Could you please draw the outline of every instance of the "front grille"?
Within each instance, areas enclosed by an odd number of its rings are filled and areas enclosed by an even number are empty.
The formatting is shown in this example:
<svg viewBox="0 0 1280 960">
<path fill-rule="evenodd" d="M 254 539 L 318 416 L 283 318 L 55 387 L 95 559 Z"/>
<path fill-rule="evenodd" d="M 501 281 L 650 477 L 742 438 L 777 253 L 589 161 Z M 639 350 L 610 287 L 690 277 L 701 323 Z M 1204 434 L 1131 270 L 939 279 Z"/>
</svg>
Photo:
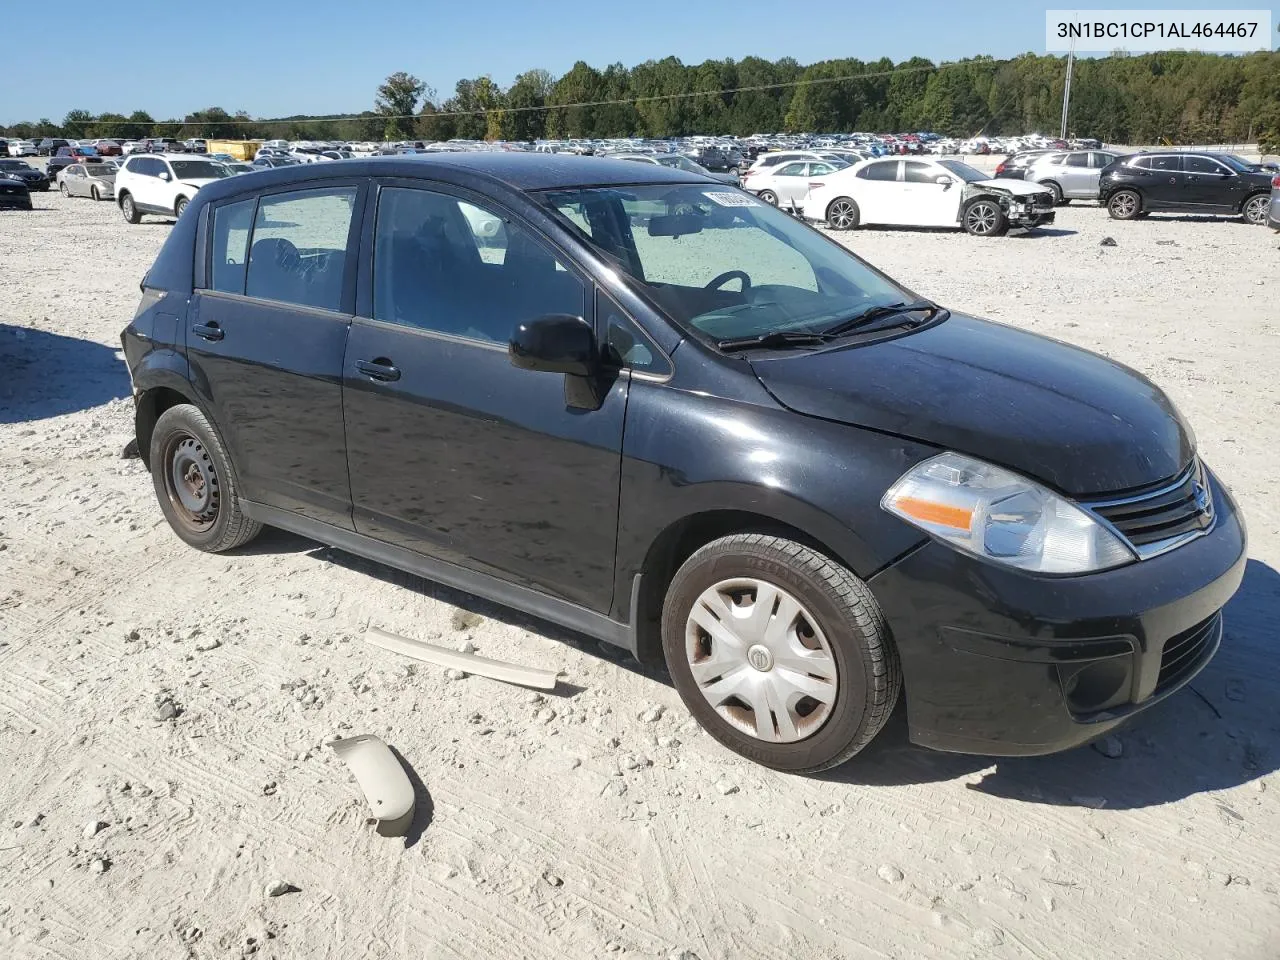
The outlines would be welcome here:
<svg viewBox="0 0 1280 960">
<path fill-rule="evenodd" d="M 1214 523 L 1213 504 L 1203 467 L 1197 459 L 1172 483 L 1124 499 L 1087 503 L 1087 507 L 1108 522 L 1137 549 L 1140 555 L 1159 551 L 1160 547 L 1207 532 Z"/>
<path fill-rule="evenodd" d="M 1031 196 L 1031 200 L 1034 207 L 1041 208 L 1053 208 L 1053 202 L 1052 193 L 1038 193 Z"/>
<path fill-rule="evenodd" d="M 1175 635 L 1165 642 L 1161 655 L 1160 668 L 1155 692 L 1159 693 L 1185 678 L 1205 662 L 1206 654 L 1211 653 L 1221 634 L 1221 613 L 1219 612 L 1196 626 Z"/>
</svg>

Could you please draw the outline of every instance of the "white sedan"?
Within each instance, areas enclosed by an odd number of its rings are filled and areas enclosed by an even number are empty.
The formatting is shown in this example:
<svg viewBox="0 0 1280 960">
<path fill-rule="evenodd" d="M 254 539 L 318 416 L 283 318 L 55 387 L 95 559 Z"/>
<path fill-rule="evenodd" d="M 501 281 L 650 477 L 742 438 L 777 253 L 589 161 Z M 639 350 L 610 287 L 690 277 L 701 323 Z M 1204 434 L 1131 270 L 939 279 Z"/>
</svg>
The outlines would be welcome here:
<svg viewBox="0 0 1280 960">
<path fill-rule="evenodd" d="M 806 220 L 825 222 L 831 229 L 844 230 L 867 224 L 930 227 L 962 227 L 971 234 L 979 236 L 1001 235 L 1010 227 L 1034 227 L 1054 222 L 1053 195 L 1042 185 L 1009 179 L 993 179 L 961 161 L 914 157 L 872 159 L 824 176 L 821 182 L 813 183 L 802 208 Z"/>
<path fill-rule="evenodd" d="M 743 188 L 765 202 L 786 209 L 799 208 L 810 188 L 810 180 L 815 177 L 824 177 L 840 168 L 840 161 L 796 160 L 771 167 L 753 169 Z"/>
<path fill-rule="evenodd" d="M 29 140 L 14 140 L 9 142 L 9 155 L 13 157 L 38 156 L 38 149 L 35 143 Z"/>
</svg>

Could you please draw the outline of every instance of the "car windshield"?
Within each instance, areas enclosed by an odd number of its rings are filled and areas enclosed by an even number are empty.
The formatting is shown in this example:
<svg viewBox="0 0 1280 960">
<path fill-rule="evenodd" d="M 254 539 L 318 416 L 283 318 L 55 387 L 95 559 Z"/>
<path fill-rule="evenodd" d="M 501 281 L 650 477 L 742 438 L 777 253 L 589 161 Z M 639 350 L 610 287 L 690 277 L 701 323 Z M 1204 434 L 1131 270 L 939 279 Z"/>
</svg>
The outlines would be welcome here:
<svg viewBox="0 0 1280 960">
<path fill-rule="evenodd" d="M 208 161 L 180 161 L 171 161 L 171 163 L 175 176 L 180 180 L 207 179 L 224 178 L 230 175 L 228 171 L 220 164 Z"/>
<path fill-rule="evenodd" d="M 768 204 L 733 188 L 710 188 L 709 184 L 652 185 L 629 187 L 578 188 L 544 193 L 545 201 L 597 251 L 635 282 L 636 289 L 673 319 L 716 340 L 758 337 L 776 333 L 819 333 L 869 309 L 912 299 L 903 289 L 846 250 Z"/>
<path fill-rule="evenodd" d="M 990 179 L 989 175 L 982 172 L 963 162 L 954 160 L 939 160 L 938 164 L 966 182 L 976 182 Z"/>
</svg>

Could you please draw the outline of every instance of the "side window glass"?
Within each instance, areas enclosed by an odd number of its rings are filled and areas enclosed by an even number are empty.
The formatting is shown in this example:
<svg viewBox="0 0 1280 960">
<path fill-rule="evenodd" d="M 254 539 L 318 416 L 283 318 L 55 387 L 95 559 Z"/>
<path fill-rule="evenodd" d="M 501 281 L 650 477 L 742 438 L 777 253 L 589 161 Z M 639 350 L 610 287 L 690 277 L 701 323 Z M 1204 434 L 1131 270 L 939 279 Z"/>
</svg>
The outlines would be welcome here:
<svg viewBox="0 0 1280 960">
<path fill-rule="evenodd" d="M 790 163 L 780 168 L 776 173 L 777 176 L 788 177 L 804 175 L 805 163 Z"/>
<path fill-rule="evenodd" d="M 1088 155 L 1084 153 L 1073 153 L 1066 156 L 1065 165 L 1069 167 L 1086 167 L 1088 164 Z"/>
<path fill-rule="evenodd" d="M 1208 157 L 1189 156 L 1184 158 L 1185 172 L 1197 174 L 1219 174 L 1227 171 L 1218 163 Z"/>
<path fill-rule="evenodd" d="M 381 189 L 375 229 L 373 319 L 482 341 L 507 343 L 518 323 L 549 313 L 584 316 L 587 287 L 526 229 L 505 220 L 500 214 L 450 196 L 424 190 L 394 187 Z"/>
<path fill-rule="evenodd" d="M 933 184 L 938 175 L 930 165 L 925 163 L 908 161 L 906 165 L 906 172 L 905 177 L 907 182 Z"/>
<path fill-rule="evenodd" d="M 605 344 L 607 362 L 615 366 L 629 368 L 635 371 L 665 376 L 671 372 L 670 364 L 662 353 L 641 329 L 604 292 L 596 291 L 596 310 L 600 325 L 605 331 Z"/>
<path fill-rule="evenodd" d="M 210 288 L 221 292 L 243 294 L 245 289 L 245 274 L 249 251 L 249 243 L 256 202 L 255 198 L 214 208 L 212 228 Z"/>
<path fill-rule="evenodd" d="M 1148 157 L 1147 168 L 1160 171 L 1179 171 L 1179 157 L 1170 155 Z"/>
<path fill-rule="evenodd" d="M 259 201 L 248 262 L 246 295 L 335 311 L 341 308 L 342 284 L 347 253 L 347 244 L 357 190 L 353 186 L 301 191 L 264 197 Z"/>
</svg>

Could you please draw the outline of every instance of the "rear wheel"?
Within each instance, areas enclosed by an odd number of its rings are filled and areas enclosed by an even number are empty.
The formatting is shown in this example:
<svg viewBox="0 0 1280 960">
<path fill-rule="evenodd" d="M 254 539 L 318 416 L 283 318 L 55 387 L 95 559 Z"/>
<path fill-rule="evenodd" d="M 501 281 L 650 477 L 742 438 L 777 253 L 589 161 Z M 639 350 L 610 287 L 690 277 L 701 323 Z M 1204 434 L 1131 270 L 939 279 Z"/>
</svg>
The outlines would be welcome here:
<svg viewBox="0 0 1280 960">
<path fill-rule="evenodd" d="M 241 510 L 230 460 L 212 427 L 201 411 L 192 404 L 179 404 L 165 411 L 157 421 L 151 439 L 150 460 L 153 483 L 162 511 L 175 533 L 189 545 L 208 552 L 220 552 L 238 547 L 257 536 L 262 525 L 246 517 Z"/>
<path fill-rule="evenodd" d="M 760 200 L 770 205 L 777 206 L 778 199 L 775 193 L 769 190 L 763 190 L 757 195 Z"/>
<path fill-rule="evenodd" d="M 1054 205 L 1064 205 L 1069 202 L 1064 196 L 1060 185 L 1053 181 L 1045 181 L 1042 185 L 1048 188 L 1052 195 Z"/>
<path fill-rule="evenodd" d="M 127 223 L 136 224 L 140 223 L 140 214 L 131 195 L 126 193 L 120 198 L 120 209 L 123 217 Z"/>
<path fill-rule="evenodd" d="M 59 189 L 63 197 L 70 197 L 69 190 L 65 181 L 59 185 Z"/>
<path fill-rule="evenodd" d="M 864 748 L 884 726 L 902 686 L 899 661 L 878 605 L 865 584 L 837 562 L 798 542 L 761 534 L 740 534 L 719 539 L 699 549 L 675 573 L 663 604 L 662 633 L 666 662 L 681 698 L 698 722 L 723 745 L 749 759 L 782 771 L 809 773 L 835 766 Z"/>
<path fill-rule="evenodd" d="M 95 202 L 102 200 L 99 189 L 96 185 L 91 188 L 91 197 Z"/>
<path fill-rule="evenodd" d="M 972 202 L 965 210 L 962 222 L 965 230 L 970 234 L 976 236 L 999 236 L 1007 230 L 1007 221 L 1003 211 L 997 201 L 989 198 L 981 198 Z"/>
<path fill-rule="evenodd" d="M 1121 190 L 1111 195 L 1107 203 L 1108 214 L 1113 218 L 1120 220 L 1132 220 L 1141 213 L 1141 197 L 1133 190 Z"/>
<path fill-rule="evenodd" d="M 839 197 L 832 201 L 827 210 L 826 217 L 828 226 L 834 230 L 843 230 L 854 229 L 859 225 L 860 217 L 860 211 L 855 201 L 846 197 Z"/>
<path fill-rule="evenodd" d="M 180 218 L 188 205 L 188 198 L 184 197 L 179 197 L 176 202 L 174 208 L 175 216 Z"/>
<path fill-rule="evenodd" d="M 1245 221 L 1251 224 L 1260 225 L 1266 222 L 1268 208 L 1270 201 L 1270 194 L 1257 194 L 1247 199 L 1243 207 L 1243 214 Z"/>
</svg>

